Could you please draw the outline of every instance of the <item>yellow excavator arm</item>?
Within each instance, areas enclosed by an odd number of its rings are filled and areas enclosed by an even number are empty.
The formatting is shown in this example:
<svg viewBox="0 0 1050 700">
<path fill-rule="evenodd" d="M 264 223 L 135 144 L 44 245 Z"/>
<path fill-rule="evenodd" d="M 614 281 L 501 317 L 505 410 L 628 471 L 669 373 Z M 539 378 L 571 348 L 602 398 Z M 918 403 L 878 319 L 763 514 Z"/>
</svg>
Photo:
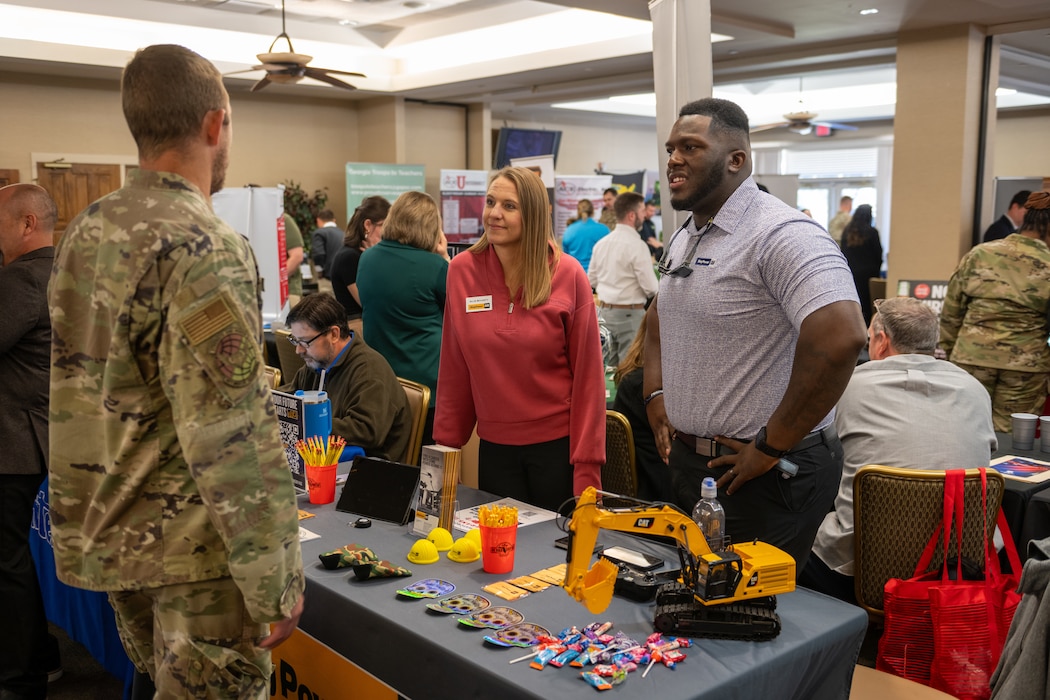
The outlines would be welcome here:
<svg viewBox="0 0 1050 700">
<path fill-rule="evenodd" d="M 768 544 L 755 542 L 734 545 L 724 552 L 712 552 L 701 530 L 688 515 L 668 504 L 645 504 L 624 508 L 605 508 L 597 502 L 598 491 L 589 486 L 579 498 L 570 521 L 566 576 L 563 586 L 572 597 L 584 604 L 593 615 L 603 612 L 611 601 L 618 572 L 617 565 L 602 557 L 590 568 L 590 562 L 599 532 L 602 528 L 624 532 L 667 536 L 677 541 L 682 567 L 679 581 L 692 592 L 695 599 L 704 605 L 733 603 L 793 591 L 795 586 L 795 562 L 788 554 Z"/>
</svg>

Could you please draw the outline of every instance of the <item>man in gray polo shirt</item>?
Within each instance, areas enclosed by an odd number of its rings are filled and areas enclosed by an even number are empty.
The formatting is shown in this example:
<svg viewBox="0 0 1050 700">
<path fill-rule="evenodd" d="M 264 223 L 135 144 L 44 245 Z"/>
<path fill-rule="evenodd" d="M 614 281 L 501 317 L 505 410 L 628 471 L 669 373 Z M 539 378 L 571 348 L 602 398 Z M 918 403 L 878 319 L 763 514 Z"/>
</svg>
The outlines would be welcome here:
<svg viewBox="0 0 1050 700">
<path fill-rule="evenodd" d="M 737 542 L 759 538 L 793 555 L 800 573 L 821 521 L 833 503 L 842 467 L 842 446 L 833 430 L 833 408 L 848 382 L 867 335 L 849 268 L 834 242 L 815 221 L 757 188 L 752 178 L 747 115 L 733 102 L 710 98 L 684 105 L 667 141 L 670 204 L 677 210 L 691 212 L 691 218 L 674 235 L 662 260 L 659 299 L 650 306 L 643 386 L 647 412 L 661 454 L 670 466 L 678 506 L 690 510 L 699 498 L 702 478 L 712 475 L 718 482 L 728 535 Z"/>
</svg>

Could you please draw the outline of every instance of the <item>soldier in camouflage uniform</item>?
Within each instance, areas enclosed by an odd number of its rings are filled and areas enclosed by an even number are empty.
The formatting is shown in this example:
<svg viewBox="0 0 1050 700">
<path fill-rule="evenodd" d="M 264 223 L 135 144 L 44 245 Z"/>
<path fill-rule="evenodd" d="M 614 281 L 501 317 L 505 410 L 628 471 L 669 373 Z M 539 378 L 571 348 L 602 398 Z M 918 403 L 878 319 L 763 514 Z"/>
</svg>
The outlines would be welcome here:
<svg viewBox="0 0 1050 700">
<path fill-rule="evenodd" d="M 1011 431 L 1011 412 L 1041 413 L 1047 396 L 1047 381 L 1050 376 L 1050 350 L 1048 346 L 1050 293 L 1050 192 L 1037 192 L 1029 196 L 1026 215 L 1019 232 L 998 240 L 976 246 L 963 258 L 951 279 L 941 314 L 939 347 L 947 353 L 949 359 L 978 379 L 991 395 L 995 431 Z"/>
<path fill-rule="evenodd" d="M 293 632 L 301 613 L 304 584 L 294 492 L 263 370 L 258 272 L 250 244 L 213 213 L 209 196 L 222 187 L 231 137 L 229 97 L 213 64 L 179 46 L 152 46 L 138 52 L 123 72 L 122 99 L 125 116 L 138 146 L 140 168 L 129 173 L 124 187 L 94 203 L 72 221 L 58 245 L 49 291 L 53 331 L 50 423 L 52 532 L 58 577 L 72 586 L 109 592 L 124 646 L 137 668 L 153 676 L 158 698 L 268 698 L 271 649 Z"/>
</svg>

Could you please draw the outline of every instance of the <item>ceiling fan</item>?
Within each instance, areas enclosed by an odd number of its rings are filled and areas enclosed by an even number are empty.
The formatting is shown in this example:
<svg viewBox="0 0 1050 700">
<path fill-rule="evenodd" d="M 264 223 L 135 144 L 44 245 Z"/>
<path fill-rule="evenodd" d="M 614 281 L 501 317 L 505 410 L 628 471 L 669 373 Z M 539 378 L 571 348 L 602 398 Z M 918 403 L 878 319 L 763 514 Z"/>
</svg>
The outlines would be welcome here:
<svg viewBox="0 0 1050 700">
<path fill-rule="evenodd" d="M 270 45 L 268 52 L 258 54 L 257 58 L 261 64 L 254 66 L 250 69 L 226 74 L 231 75 L 262 70 L 266 70 L 266 75 L 253 85 L 251 92 L 259 91 L 271 83 L 284 84 L 294 84 L 307 77 L 347 90 L 353 90 L 357 88 L 337 78 L 331 74 L 361 77 L 366 77 L 362 73 L 314 67 L 308 65 L 314 57 L 308 55 L 295 53 L 292 43 L 285 26 L 285 2 L 282 0 L 281 5 L 282 31 Z M 281 39 L 286 40 L 288 52 L 274 52 L 274 48 Z"/>
<path fill-rule="evenodd" d="M 785 121 L 781 122 L 761 125 L 750 128 L 750 134 L 777 128 L 785 128 L 789 131 L 801 135 L 808 135 L 816 130 L 816 135 L 830 135 L 830 130 L 858 130 L 855 126 L 845 124 L 821 121 L 815 121 L 818 115 L 814 112 L 802 111 L 783 114 Z M 822 128 L 828 133 L 821 133 Z"/>
<path fill-rule="evenodd" d="M 833 130 L 857 130 L 857 127 L 845 124 L 822 121 L 815 121 L 818 115 L 814 112 L 805 109 L 803 103 L 803 78 L 799 77 L 799 91 L 798 110 L 782 115 L 785 121 L 755 126 L 750 129 L 750 134 L 777 128 L 785 128 L 789 131 L 801 135 L 808 135 L 816 131 L 814 135 L 821 136 L 830 136 Z"/>
</svg>

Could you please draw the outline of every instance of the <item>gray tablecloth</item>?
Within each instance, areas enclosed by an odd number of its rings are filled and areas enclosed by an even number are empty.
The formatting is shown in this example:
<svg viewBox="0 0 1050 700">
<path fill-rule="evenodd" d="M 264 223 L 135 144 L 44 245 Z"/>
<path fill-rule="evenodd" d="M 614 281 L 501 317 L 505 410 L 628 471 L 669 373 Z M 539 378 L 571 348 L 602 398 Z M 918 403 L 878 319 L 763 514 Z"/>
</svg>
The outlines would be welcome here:
<svg viewBox="0 0 1050 700">
<path fill-rule="evenodd" d="M 410 564 L 405 557 L 415 540 L 410 527 L 378 522 L 366 530 L 348 526 L 358 516 L 334 511 L 334 505 L 312 506 L 303 497 L 299 506 L 318 515 L 301 523 L 322 538 L 302 544 L 309 585 L 300 628 L 406 696 L 418 700 L 478 698 L 508 700 L 519 698 L 552 699 L 593 698 L 596 691 L 580 680 L 578 670 L 568 668 L 534 671 L 525 663 L 511 665 L 507 662 L 528 652 L 519 648 L 501 649 L 483 643 L 484 632 L 459 625 L 453 617 L 428 612 L 423 601 L 396 596 L 395 590 L 423 578 L 439 578 L 455 583 L 457 592 L 483 593 L 497 605 L 509 605 L 523 613 L 526 619 L 556 632 L 570 625 L 584 626 L 596 618 L 556 586 L 511 603 L 481 591 L 484 585 L 563 563 L 566 554 L 552 545 L 561 533 L 553 521 L 520 528 L 514 571 L 509 575 L 485 574 L 480 563 L 457 564 L 442 556 L 438 563 L 422 566 Z M 714 697 L 719 700 L 848 698 L 853 669 L 866 630 L 867 616 L 861 609 L 802 588 L 777 600 L 783 628 L 778 638 L 768 642 L 699 640 L 676 670 L 655 667 L 645 679 L 632 672 L 619 690 L 637 698 L 645 694 L 667 700 Z M 412 577 L 358 582 L 348 570 L 325 571 L 316 555 L 353 542 L 371 547 L 379 557 L 412 569 Z M 643 640 L 652 630 L 652 606 L 617 598 L 600 618 L 614 623 L 614 629 Z M 604 530 L 599 541 L 606 545 L 628 543 L 632 548 L 677 560 L 672 548 Z M 460 505 L 481 502 L 477 491 L 460 487 Z"/>
</svg>

